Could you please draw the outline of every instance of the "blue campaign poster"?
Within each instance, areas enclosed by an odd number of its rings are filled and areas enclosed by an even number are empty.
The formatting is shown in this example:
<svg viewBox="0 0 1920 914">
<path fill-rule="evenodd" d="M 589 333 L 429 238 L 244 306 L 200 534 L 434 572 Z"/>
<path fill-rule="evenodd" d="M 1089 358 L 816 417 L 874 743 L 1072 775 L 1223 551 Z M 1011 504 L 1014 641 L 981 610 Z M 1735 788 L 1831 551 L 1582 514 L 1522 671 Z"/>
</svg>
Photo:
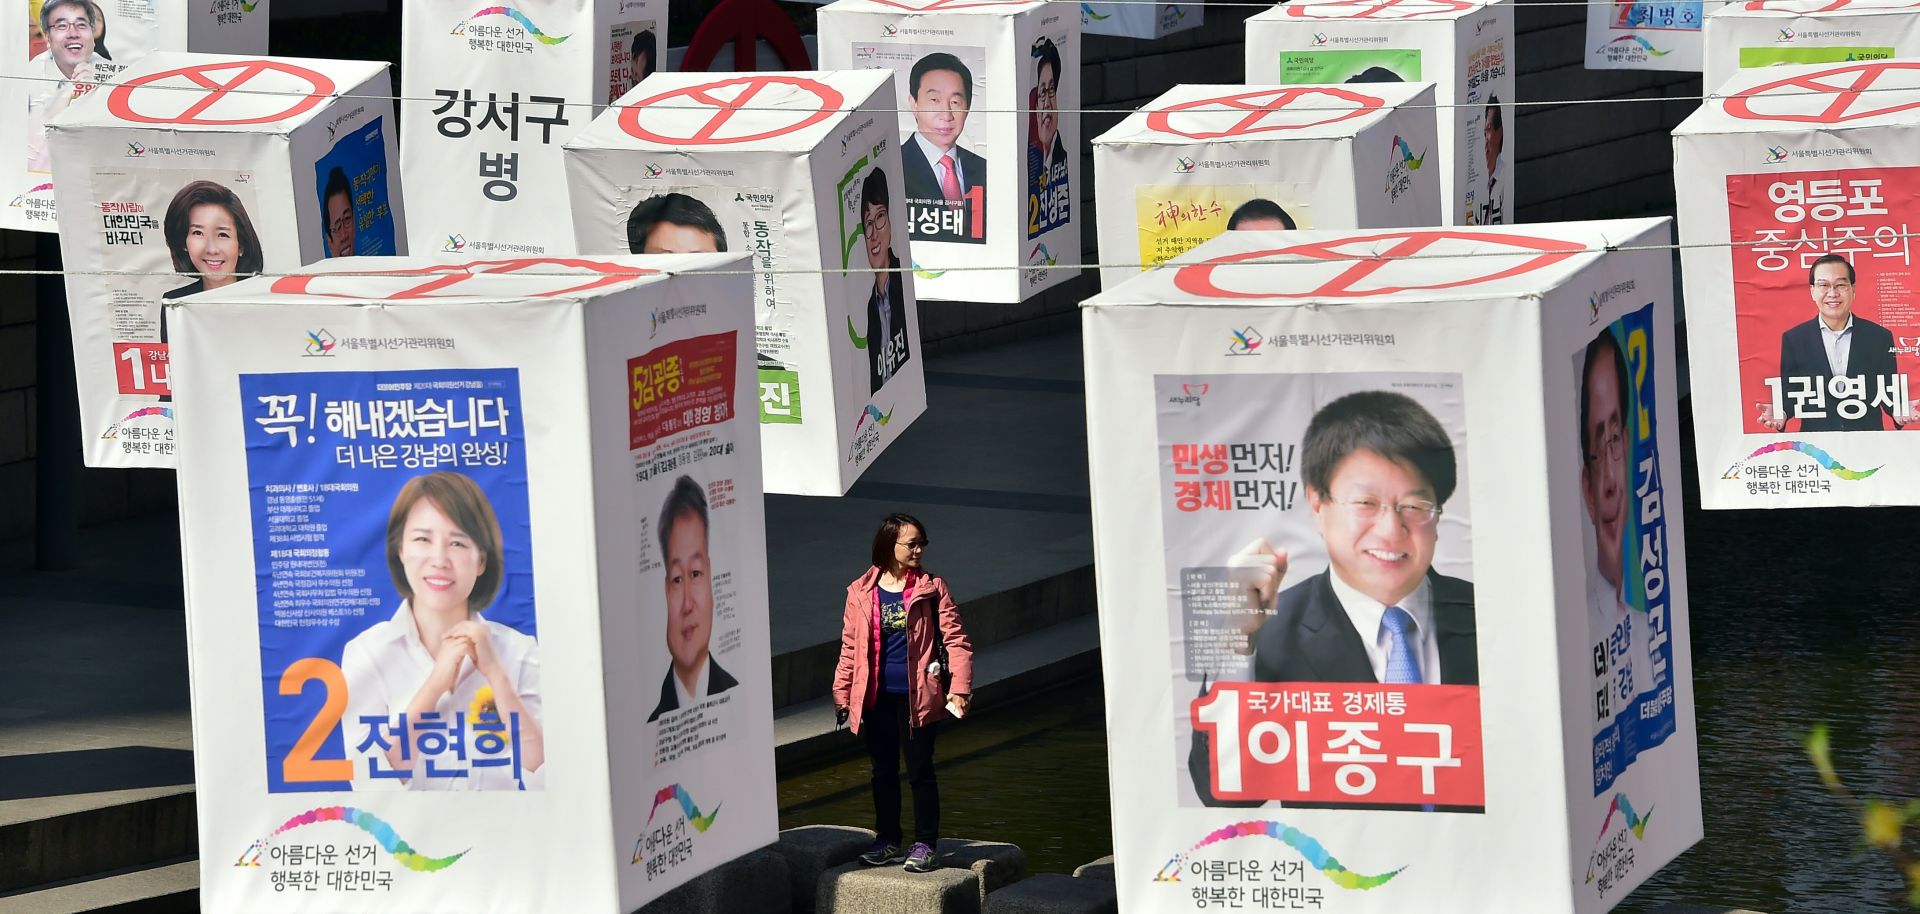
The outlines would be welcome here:
<svg viewBox="0 0 1920 914">
<path fill-rule="evenodd" d="M 327 258 L 354 255 L 390 255 L 396 253 L 395 232 L 387 191 L 387 171 L 383 119 L 375 118 L 369 124 L 336 140 L 332 149 L 315 164 L 316 186 L 321 205 L 324 254 Z"/>
<path fill-rule="evenodd" d="M 272 792 L 389 789 L 528 789 L 541 787 L 544 751 L 522 407 L 516 369 L 253 373 L 240 376 L 256 576 L 268 784 Z"/>
</svg>

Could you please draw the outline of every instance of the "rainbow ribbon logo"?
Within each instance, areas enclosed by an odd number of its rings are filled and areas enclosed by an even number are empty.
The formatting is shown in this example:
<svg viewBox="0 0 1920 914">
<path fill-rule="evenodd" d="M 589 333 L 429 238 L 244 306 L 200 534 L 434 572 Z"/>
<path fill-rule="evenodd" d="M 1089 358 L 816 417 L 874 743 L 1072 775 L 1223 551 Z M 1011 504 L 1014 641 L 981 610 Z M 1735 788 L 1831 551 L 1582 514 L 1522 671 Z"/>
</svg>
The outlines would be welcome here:
<svg viewBox="0 0 1920 914">
<path fill-rule="evenodd" d="M 1811 458 L 1833 475 L 1843 480 L 1854 481 L 1865 479 L 1875 474 L 1881 466 L 1862 471 L 1850 469 L 1840 463 L 1819 447 L 1803 441 L 1784 441 L 1766 445 L 1756 450 L 1745 459 L 1749 460 L 1767 454 L 1785 451 L 1796 451 Z"/>
<path fill-rule="evenodd" d="M 571 35 L 557 37 L 546 35 L 522 12 L 514 8 L 505 6 L 490 6 L 477 11 L 456 25 L 450 34 L 461 35 L 470 22 L 481 17 L 493 15 L 502 15 L 513 19 L 527 29 L 530 35 L 543 44 L 550 46 L 558 45 L 566 41 Z"/>
<path fill-rule="evenodd" d="M 913 264 L 913 271 L 916 276 L 923 279 L 936 279 L 944 275 L 945 271 L 931 271 L 922 269 L 916 260 Z"/>
<path fill-rule="evenodd" d="M 1671 52 L 1655 48 L 1646 38 L 1635 35 L 1624 35 L 1606 44 L 1610 45 L 1625 42 L 1631 42 L 1639 45 L 1653 57 L 1665 56 Z"/>
<path fill-rule="evenodd" d="M 174 411 L 169 407 L 154 406 L 141 408 L 131 412 L 120 421 L 110 426 L 102 436 L 102 440 L 116 439 L 119 426 L 135 419 L 158 416 L 171 420 L 174 416 Z"/>
<path fill-rule="evenodd" d="M 1593 861 L 1596 857 L 1600 846 L 1611 829 L 1615 814 L 1619 813 L 1628 829 L 1632 832 L 1636 840 L 1643 840 L 1653 809 L 1650 807 L 1645 817 L 1636 814 L 1628 797 L 1623 793 L 1616 793 L 1604 820 L 1595 844 L 1595 853 L 1590 856 L 1590 866 L 1585 878 L 1586 883 L 1591 883 L 1596 875 L 1593 866 Z"/>
<path fill-rule="evenodd" d="M 1051 253 L 1044 243 L 1039 243 L 1029 254 L 1030 264 L 1050 266 L 1057 265 L 1058 261 Z"/>
<path fill-rule="evenodd" d="M 877 407 L 869 403 L 856 421 L 855 433 L 859 432 L 870 417 L 878 426 L 884 426 L 890 423 L 892 408 L 883 414 Z"/>
<path fill-rule="evenodd" d="M 1209 834 L 1187 851 L 1169 860 L 1154 878 L 1155 882 L 1177 882 L 1187 860 L 1201 849 L 1220 842 L 1247 837 L 1265 837 L 1280 841 L 1293 849 L 1337 886 L 1351 890 L 1368 890 L 1385 884 L 1404 870 L 1404 866 L 1380 875 L 1370 876 L 1351 871 L 1325 850 L 1318 840 L 1295 828 L 1274 820 L 1252 820 L 1228 825 Z"/>
<path fill-rule="evenodd" d="M 1396 135 L 1393 141 L 1394 147 L 1400 155 L 1402 164 L 1408 165 L 1409 170 L 1418 170 L 1424 162 L 1424 154 L 1418 157 L 1413 156 L 1410 146 L 1404 138 Z"/>
<path fill-rule="evenodd" d="M 317 808 L 295 815 L 267 836 L 257 840 L 236 861 L 235 866 L 260 866 L 259 858 L 266 847 L 275 837 L 293 829 L 321 822 L 343 822 L 359 828 L 370 835 L 402 866 L 415 872 L 434 872 L 447 868 L 462 858 L 467 851 L 445 857 L 435 858 L 418 853 L 396 834 L 392 826 L 371 813 L 351 807 L 329 806 Z"/>
<path fill-rule="evenodd" d="M 846 320 L 848 334 L 855 348 L 863 350 L 867 348 L 867 340 L 858 333 L 851 321 L 851 316 L 848 316 Z"/>
<path fill-rule="evenodd" d="M 1087 3 L 1081 3 L 1081 9 L 1084 17 L 1093 21 L 1102 21 L 1110 18 L 1110 14 L 1101 14 L 1095 11 L 1091 5 Z"/>
<path fill-rule="evenodd" d="M 710 828 L 720 809 L 719 805 L 710 813 L 703 816 L 689 793 L 678 783 L 657 791 L 648 822 L 649 826 L 659 808 L 667 803 L 677 801 L 687 821 L 699 832 L 704 833 Z"/>
<path fill-rule="evenodd" d="M 244 13 L 252 13 L 258 8 L 258 2 L 252 2 L 250 3 L 243 0 L 242 7 Z"/>
</svg>

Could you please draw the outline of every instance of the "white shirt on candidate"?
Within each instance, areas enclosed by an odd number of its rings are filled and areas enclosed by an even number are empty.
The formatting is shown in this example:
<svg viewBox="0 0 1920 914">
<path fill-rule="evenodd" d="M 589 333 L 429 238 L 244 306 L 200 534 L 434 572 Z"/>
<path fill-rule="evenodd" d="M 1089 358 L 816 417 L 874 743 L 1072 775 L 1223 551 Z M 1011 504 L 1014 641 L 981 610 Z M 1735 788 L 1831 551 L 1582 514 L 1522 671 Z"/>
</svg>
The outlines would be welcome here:
<svg viewBox="0 0 1920 914">
<path fill-rule="evenodd" d="M 1384 683 L 1393 639 L 1391 632 L 1381 623 L 1387 606 L 1349 586 L 1341 579 L 1337 570 L 1331 570 L 1329 577 L 1335 595 L 1365 647 L 1376 682 Z M 1422 681 L 1427 684 L 1441 684 L 1440 660 L 1433 625 L 1431 580 L 1423 577 L 1416 590 L 1396 604 L 1413 618 L 1416 629 L 1414 640 L 1418 653 Z"/>
<path fill-rule="evenodd" d="M 347 758 L 354 763 L 354 790 L 517 790 L 511 766 L 470 767 L 476 756 L 475 742 L 482 732 L 472 729 L 475 722 L 468 712 L 480 688 L 490 685 L 468 658 L 463 658 L 452 692 L 441 695 L 434 709 L 451 732 L 457 713 L 467 717 L 462 742 L 467 759 L 459 759 L 451 749 L 431 759 L 436 771 L 466 771 L 465 777 L 424 777 L 428 760 L 414 751 L 414 774 L 407 779 L 369 776 L 367 759 L 373 759 L 383 771 L 390 767 L 376 742 L 363 753 L 356 748 L 368 737 L 368 725 L 360 723 L 362 715 L 392 719 L 401 714 L 434 668 L 434 659 L 420 638 L 409 604 L 404 600 L 391 618 L 374 624 L 348 642 L 343 651 L 341 667 L 349 689 L 347 711 L 341 722 Z M 530 714 L 543 718 L 537 642 L 534 638 L 476 613 L 473 618 L 487 626 L 495 653 Z M 544 782 L 544 766 L 537 772 L 522 771 L 522 782 L 531 790 Z M 416 720 L 408 720 L 409 742 L 417 746 L 420 738 Z M 398 736 L 391 726 L 381 728 L 390 745 Z"/>
<path fill-rule="evenodd" d="M 923 136 L 916 132 L 912 136 L 913 144 L 925 158 L 937 181 L 941 175 L 940 159 L 944 155 L 951 155 L 954 173 L 962 194 L 970 186 L 961 161 L 960 148 L 957 143 L 949 152 L 942 152 Z"/>
<path fill-rule="evenodd" d="M 1854 324 L 1854 318 L 1850 313 L 1847 320 L 1839 331 L 1832 330 L 1823 319 L 1818 319 L 1823 343 L 1831 373 L 1835 377 L 1843 377 L 1847 374 Z"/>
<path fill-rule="evenodd" d="M 683 710 L 688 709 L 707 697 L 710 684 L 711 657 L 701 662 L 694 689 L 690 694 L 677 672 L 670 669 L 669 677 L 673 684 L 678 700 L 678 709 Z"/>
</svg>

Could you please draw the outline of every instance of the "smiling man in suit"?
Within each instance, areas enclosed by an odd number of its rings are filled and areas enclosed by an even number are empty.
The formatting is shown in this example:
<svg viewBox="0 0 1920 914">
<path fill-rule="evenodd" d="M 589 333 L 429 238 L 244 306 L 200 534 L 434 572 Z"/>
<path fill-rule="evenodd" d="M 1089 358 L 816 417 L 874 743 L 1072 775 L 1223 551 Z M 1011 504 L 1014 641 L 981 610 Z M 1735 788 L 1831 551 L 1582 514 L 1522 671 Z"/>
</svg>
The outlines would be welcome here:
<svg viewBox="0 0 1920 914">
<path fill-rule="evenodd" d="M 716 696 L 737 685 L 737 681 L 721 668 L 710 652 L 714 604 L 709 546 L 708 505 L 703 488 L 689 476 L 680 476 L 664 502 L 656 525 L 664 563 L 666 640 L 672 663 L 664 678 L 659 703 L 648 718 L 649 723 L 668 713 L 692 706 L 709 697 Z"/>
<path fill-rule="evenodd" d="M 1831 392 L 1831 380 L 1838 377 L 1859 379 L 1864 401 L 1876 391 L 1876 379 L 1899 374 L 1891 331 L 1852 312 L 1857 289 L 1854 266 L 1842 255 L 1830 253 L 1814 260 L 1809 272 L 1810 293 L 1817 312 L 1814 318 L 1790 328 L 1781 336 L 1780 378 L 1783 392 L 1793 389 L 1792 379 L 1813 378 L 1821 390 Z M 1800 416 L 1800 432 L 1884 430 L 1883 411 L 1898 429 L 1912 421 L 1911 414 L 1901 415 L 1892 404 L 1869 406 L 1859 417 L 1843 417 L 1836 402 L 1825 407 L 1823 416 Z M 1760 422 L 1777 431 L 1784 431 L 1791 415 L 1764 415 Z"/>
<path fill-rule="evenodd" d="M 987 161 L 981 156 L 958 146 L 970 112 L 974 82 L 970 69 L 953 54 L 938 51 L 919 59 L 909 73 L 909 103 L 917 127 L 902 150 L 905 191 L 910 207 L 912 238 L 945 241 L 984 242 L 984 234 L 977 238 L 970 232 L 976 209 L 984 216 Z M 931 207 L 953 211 L 959 216 L 936 216 L 931 220 L 915 211 Z M 969 191 L 977 186 L 981 192 L 970 199 Z M 929 221 L 938 227 L 929 232 Z"/>
<path fill-rule="evenodd" d="M 1369 390 L 1343 396 L 1326 405 L 1310 420 L 1302 446 L 1302 468 L 1309 508 L 1329 556 L 1329 569 L 1278 591 L 1287 569 L 1287 554 L 1258 539 L 1243 553 L 1267 559 L 1250 588 L 1256 601 L 1273 614 L 1254 635 L 1254 679 L 1261 682 L 1367 682 L 1421 684 L 1478 684 L 1473 584 L 1431 570 L 1441 513 L 1456 487 L 1457 467 L 1453 447 L 1441 425 L 1424 407 L 1402 393 Z"/>
</svg>

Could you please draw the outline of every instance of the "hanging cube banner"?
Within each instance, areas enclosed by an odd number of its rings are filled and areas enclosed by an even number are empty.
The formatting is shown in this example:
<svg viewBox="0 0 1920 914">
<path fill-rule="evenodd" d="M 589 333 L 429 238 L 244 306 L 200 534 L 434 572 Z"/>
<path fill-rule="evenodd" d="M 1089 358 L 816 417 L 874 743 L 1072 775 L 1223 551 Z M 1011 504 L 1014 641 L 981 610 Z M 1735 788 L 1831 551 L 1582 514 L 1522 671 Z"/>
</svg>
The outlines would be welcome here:
<svg viewBox="0 0 1920 914">
<path fill-rule="evenodd" d="M 155 51 L 265 55 L 268 50 L 269 0 L 204 0 L 200 2 L 169 2 L 165 0 L 27 0 L 25 22 L 16 16 L 0 29 L 0 108 L 11 115 L 0 119 L 0 170 L 8 185 L 0 188 L 0 229 L 57 232 L 52 160 L 46 126 L 85 95 L 116 82 L 128 68 Z"/>
<path fill-rule="evenodd" d="M 401 79 L 407 90 L 402 166 L 418 203 L 411 240 L 414 250 L 491 256 L 564 254 L 574 252 L 562 147 L 607 104 L 656 70 L 665 51 L 668 0 L 528 0 L 509 6 L 488 6 L 464 0 L 413 0 L 405 5 Z"/>
<path fill-rule="evenodd" d="M 1668 221 L 1644 219 L 1489 228 L 1226 233 L 1083 304 L 1096 562 L 1111 768 L 1120 908 L 1132 913 L 1308 907 L 1333 912 L 1605 912 L 1703 835 L 1687 614 Z"/>
<path fill-rule="evenodd" d="M 1586 68 L 1685 71 L 1703 69 L 1703 27 L 1707 15 L 1724 5 L 1722 0 L 1675 0 L 1671 2 L 1652 2 L 1648 0 L 1614 0 L 1589 4 L 1586 13 Z"/>
<path fill-rule="evenodd" d="M 1440 170 L 1443 225 L 1505 224 L 1513 221 L 1514 30 L 1511 3 L 1478 4 L 1459 0 L 1341 0 L 1337 2 L 1288 3 L 1260 13 L 1247 20 L 1247 82 L 1286 85 L 1432 82 L 1439 105 L 1437 124 L 1441 154 L 1430 166 Z"/>
<path fill-rule="evenodd" d="M 896 75 L 906 220 L 913 245 L 916 296 L 920 299 L 1015 303 L 1074 277 L 1081 248 L 1075 194 L 1080 185 L 1080 26 L 1070 7 L 1036 0 L 839 0 L 819 10 L 819 55 L 826 69 L 888 69 Z"/>
<path fill-rule="evenodd" d="M 1896 59 L 1848 64 L 1784 66 L 1739 72 L 1674 131 L 1676 184 L 1684 245 L 1682 254 L 1701 502 L 1706 509 L 1920 504 L 1920 398 L 1911 380 L 1920 370 L 1920 280 L 1915 279 L 1912 222 L 1920 213 L 1920 157 L 1909 140 L 1920 121 L 1920 59 Z"/>
<path fill-rule="evenodd" d="M 1834 64 L 1920 56 L 1920 3 L 1913 0 L 1750 0 L 1721 7 L 1707 16 L 1704 34 L 1704 85 L 1709 92 L 1715 91 L 1738 70 L 1792 64 Z"/>
<path fill-rule="evenodd" d="M 174 310 L 183 359 L 178 389 L 198 405 L 179 425 L 192 457 L 180 469 L 197 773 L 201 905 L 208 911 L 625 912 L 776 837 L 764 523 L 750 317 L 745 259 L 737 254 L 634 258 L 347 258 L 279 278 L 263 277 L 196 296 Z"/>
<path fill-rule="evenodd" d="M 1229 230 L 1425 226 L 1440 223 L 1440 157 L 1432 83 L 1354 86 L 1177 86 L 1094 141 L 1097 195 L 1104 203 L 1098 223 L 1101 260 L 1114 266 L 1102 267 L 1102 285 L 1109 288 Z"/>
<path fill-rule="evenodd" d="M 1204 19 L 1204 6 L 1176 3 L 1165 4 L 1096 2 L 1090 1 L 1080 3 L 1082 34 L 1148 39 L 1157 39 L 1176 32 L 1201 27 Z"/>
<path fill-rule="evenodd" d="M 56 177 L 60 233 L 80 404 L 84 459 L 90 467 L 175 467 L 175 410 L 186 406 L 172 395 L 167 302 L 263 272 L 283 272 L 336 254 L 404 254 L 405 232 L 398 175 L 390 169 L 397 156 L 388 65 L 375 62 L 229 56 L 158 52 L 118 74 L 115 84 L 81 96 L 48 130 Z"/>
<path fill-rule="evenodd" d="M 926 393 L 906 219 L 907 206 L 891 74 L 868 69 L 805 73 L 665 73 L 649 78 L 565 147 L 578 245 L 583 253 L 747 252 L 753 269 L 759 420 L 763 426 L 766 489 L 779 494 L 842 495 L 890 443 L 926 409 Z"/>
</svg>

